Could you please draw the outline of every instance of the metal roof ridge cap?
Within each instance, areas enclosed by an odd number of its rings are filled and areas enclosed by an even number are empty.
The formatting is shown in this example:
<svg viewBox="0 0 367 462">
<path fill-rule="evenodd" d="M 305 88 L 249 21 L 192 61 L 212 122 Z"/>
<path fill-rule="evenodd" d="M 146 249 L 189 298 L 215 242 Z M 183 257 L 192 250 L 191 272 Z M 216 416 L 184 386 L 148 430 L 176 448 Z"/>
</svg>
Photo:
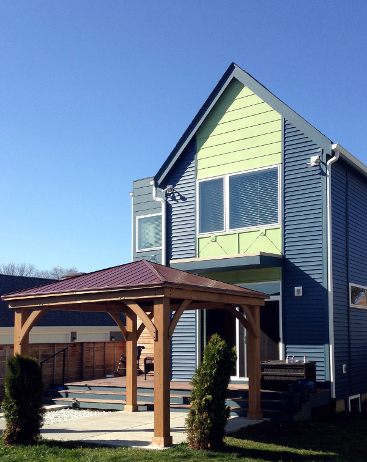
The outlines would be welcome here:
<svg viewBox="0 0 367 462">
<path fill-rule="evenodd" d="M 154 273 L 162 283 L 165 283 L 169 281 L 153 266 L 154 264 L 154 263 L 150 262 L 147 262 L 149 261 L 143 259 L 142 261 L 145 263 L 148 268 L 154 272 Z M 160 265 L 160 266 L 164 266 L 162 265 Z M 156 264 L 160 264 L 156 263 L 155 263 Z"/>
</svg>

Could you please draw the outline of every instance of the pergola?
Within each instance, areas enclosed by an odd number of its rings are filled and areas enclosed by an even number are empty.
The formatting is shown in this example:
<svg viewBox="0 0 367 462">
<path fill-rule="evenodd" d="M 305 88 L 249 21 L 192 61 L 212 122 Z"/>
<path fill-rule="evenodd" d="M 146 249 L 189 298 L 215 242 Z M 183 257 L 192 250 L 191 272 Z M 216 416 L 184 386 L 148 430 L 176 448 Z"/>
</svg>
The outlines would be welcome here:
<svg viewBox="0 0 367 462">
<path fill-rule="evenodd" d="M 178 321 L 185 310 L 211 309 L 225 309 L 238 319 L 248 332 L 249 411 L 247 415 L 248 419 L 262 419 L 260 396 L 260 306 L 264 305 L 265 294 L 242 288 L 153 263 L 142 260 L 136 262 L 91 273 L 3 296 L 15 313 L 14 334 L 14 354 L 28 354 L 29 333 L 33 326 L 50 310 L 99 312 L 107 312 L 116 323 L 122 332 L 126 341 L 126 400 L 125 411 L 138 412 L 136 360 L 137 341 L 144 328 L 148 330 L 154 341 L 154 435 L 151 445 L 164 448 L 172 444 L 170 433 L 170 341 Z M 126 327 L 118 314 L 123 313 L 126 317 Z M 143 323 L 137 329 L 137 316 Z M 245 315 L 235 308 L 241 307 Z M 170 312 L 174 312 L 172 319 Z"/>
</svg>

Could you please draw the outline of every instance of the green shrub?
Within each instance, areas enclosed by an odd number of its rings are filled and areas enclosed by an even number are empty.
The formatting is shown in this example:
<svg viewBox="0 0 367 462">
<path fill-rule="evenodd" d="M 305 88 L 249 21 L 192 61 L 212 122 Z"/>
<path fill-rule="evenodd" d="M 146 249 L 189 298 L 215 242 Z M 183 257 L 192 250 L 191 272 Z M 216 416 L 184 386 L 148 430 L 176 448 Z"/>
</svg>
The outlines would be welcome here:
<svg viewBox="0 0 367 462">
<path fill-rule="evenodd" d="M 225 403 L 228 385 L 230 380 L 231 371 L 236 362 L 236 353 L 235 348 L 229 350 L 224 340 L 223 341 L 218 334 L 214 334 L 204 350 L 204 355 L 203 360 L 197 369 L 191 381 L 193 388 L 191 393 L 189 414 L 186 420 L 189 448 L 202 449 L 219 450 L 224 446 L 223 439 L 225 435 L 225 429 L 229 416 L 229 408 Z"/>
<path fill-rule="evenodd" d="M 17 355 L 8 359 L 7 364 L 7 368 L 9 373 L 5 380 L 5 397 L 2 403 L 2 408 L 6 422 L 6 427 L 3 435 L 5 442 L 9 445 L 16 445 L 20 444 L 27 445 L 33 444 L 37 442 L 40 436 L 40 428 L 43 422 L 43 388 L 42 371 L 37 361 L 33 358 L 27 356 L 23 356 Z"/>
</svg>

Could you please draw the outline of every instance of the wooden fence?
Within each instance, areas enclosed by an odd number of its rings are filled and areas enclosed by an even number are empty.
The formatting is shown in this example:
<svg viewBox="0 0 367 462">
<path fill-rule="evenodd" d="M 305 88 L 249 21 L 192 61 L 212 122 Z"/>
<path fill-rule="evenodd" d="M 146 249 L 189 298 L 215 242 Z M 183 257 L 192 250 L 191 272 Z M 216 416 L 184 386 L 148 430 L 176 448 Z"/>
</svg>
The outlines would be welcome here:
<svg viewBox="0 0 367 462">
<path fill-rule="evenodd" d="M 35 357 L 39 363 L 40 362 L 55 353 L 67 347 L 65 355 L 65 382 L 102 378 L 108 375 L 112 375 L 117 368 L 119 360 L 121 354 L 125 355 L 125 341 L 112 341 L 110 342 L 93 342 L 53 343 L 29 344 L 29 356 Z M 43 376 L 45 384 L 56 383 L 61 383 L 62 379 L 63 365 L 63 353 L 62 353 L 43 363 Z M 0 396 L 4 395 L 4 381 L 6 374 L 6 362 L 9 357 L 14 355 L 13 345 L 0 345 Z"/>
</svg>

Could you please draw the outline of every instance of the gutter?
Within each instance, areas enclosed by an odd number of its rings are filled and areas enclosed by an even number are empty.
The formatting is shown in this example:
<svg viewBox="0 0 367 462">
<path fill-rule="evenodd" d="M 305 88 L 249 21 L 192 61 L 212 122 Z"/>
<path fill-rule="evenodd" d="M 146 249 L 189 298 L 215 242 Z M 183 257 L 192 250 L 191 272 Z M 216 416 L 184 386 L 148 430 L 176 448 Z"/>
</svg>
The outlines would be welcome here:
<svg viewBox="0 0 367 462">
<path fill-rule="evenodd" d="M 340 151 L 337 149 L 339 145 L 333 143 L 332 148 L 335 154 L 327 163 L 327 239 L 328 259 L 327 263 L 328 271 L 328 303 L 329 325 L 329 336 L 330 372 L 331 394 L 331 398 L 335 399 L 336 396 L 335 391 L 335 371 L 334 348 L 333 299 L 332 255 L 332 222 L 331 199 L 331 165 L 339 159 L 340 155 Z"/>
<path fill-rule="evenodd" d="M 155 185 L 155 180 L 153 180 L 149 183 L 152 185 L 153 189 L 152 194 L 153 200 L 154 200 L 161 203 L 162 211 L 162 260 L 161 264 L 165 266 L 166 266 L 166 202 L 165 198 L 163 198 L 157 197 L 157 189 Z"/>
</svg>

